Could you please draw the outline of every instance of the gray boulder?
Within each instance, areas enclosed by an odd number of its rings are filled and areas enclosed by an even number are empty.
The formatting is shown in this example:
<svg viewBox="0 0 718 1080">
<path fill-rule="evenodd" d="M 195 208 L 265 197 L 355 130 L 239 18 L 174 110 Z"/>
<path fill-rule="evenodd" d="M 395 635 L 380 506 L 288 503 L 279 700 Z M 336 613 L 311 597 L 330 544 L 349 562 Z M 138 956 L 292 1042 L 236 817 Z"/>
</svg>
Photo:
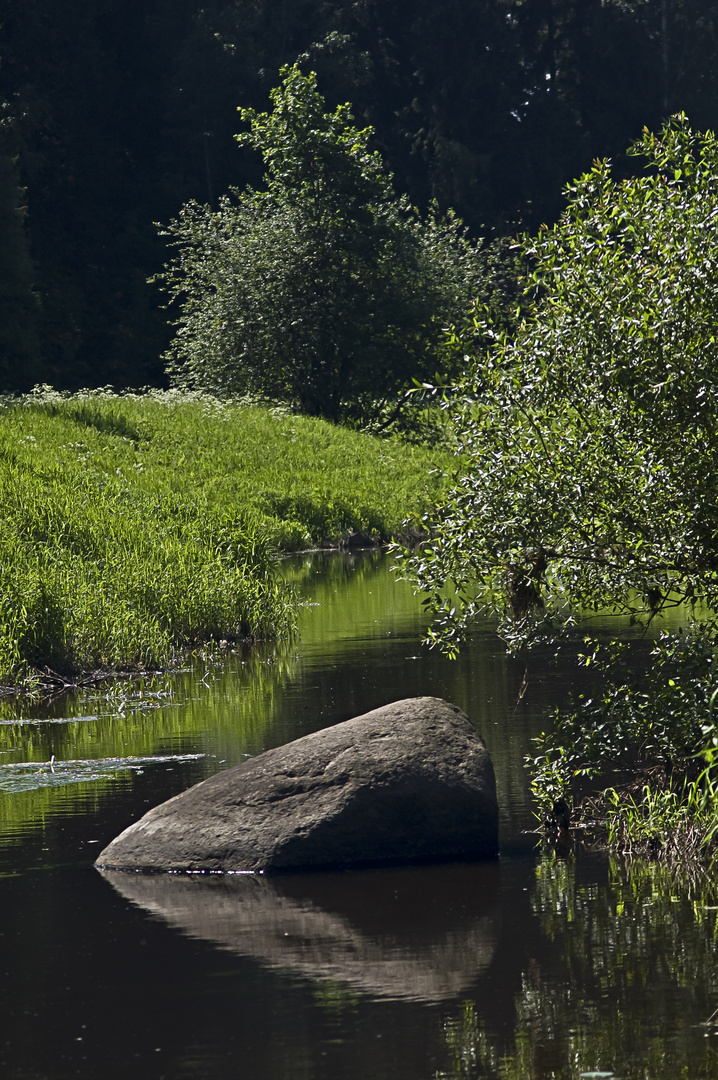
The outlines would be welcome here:
<svg viewBox="0 0 718 1080">
<path fill-rule="evenodd" d="M 100 854 L 96 866 L 106 869 L 148 871 L 286 871 L 489 858 L 498 850 L 498 816 L 494 772 L 487 750 L 463 711 L 439 698 L 423 697 L 400 701 L 304 737 L 217 774 L 155 808 L 121 834 Z"/>
</svg>

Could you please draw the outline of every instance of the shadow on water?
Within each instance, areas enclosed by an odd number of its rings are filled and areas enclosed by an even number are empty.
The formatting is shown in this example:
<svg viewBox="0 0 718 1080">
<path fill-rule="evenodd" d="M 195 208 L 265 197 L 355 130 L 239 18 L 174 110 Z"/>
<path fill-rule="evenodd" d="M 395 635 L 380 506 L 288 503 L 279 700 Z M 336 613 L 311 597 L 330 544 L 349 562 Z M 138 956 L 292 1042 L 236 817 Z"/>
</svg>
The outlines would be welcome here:
<svg viewBox="0 0 718 1080">
<path fill-rule="evenodd" d="M 478 866 L 457 866 L 283 876 L 279 878 L 249 875 L 143 875 L 103 871 L 103 875 L 123 896 L 192 937 L 201 938 L 239 955 L 253 957 L 272 967 L 291 970 L 313 978 L 339 980 L 374 997 L 433 1002 L 452 999 L 465 992 L 490 966 L 500 933 L 499 868 L 494 862 Z"/>
<path fill-rule="evenodd" d="M 304 597 L 301 635 L 286 647 L 198 656 L 175 676 L 161 674 L 43 705 L 0 703 L 0 1068 L 9 1080 L 125 1080 L 223 1080 L 243 1076 L 282 1080 L 569 1080 L 600 1073 L 628 1080 L 671 1080 L 675 1077 L 718 1077 L 718 1029 L 711 1019 L 718 1003 L 718 896 L 711 880 L 683 883 L 657 868 L 627 867 L 584 852 L 565 860 L 535 852 L 523 754 L 577 678 L 573 666 L 525 668 L 507 659 L 489 624 L 481 625 L 460 659 L 452 663 L 421 645 L 423 613 L 408 584 L 394 581 L 383 554 L 297 556 L 282 568 Z M 401 697 L 434 693 L 463 707 L 485 739 L 495 764 L 501 811 L 500 863 L 269 878 L 112 875 L 112 885 L 91 867 L 100 848 L 147 809 L 211 774 L 269 748 Z"/>
</svg>

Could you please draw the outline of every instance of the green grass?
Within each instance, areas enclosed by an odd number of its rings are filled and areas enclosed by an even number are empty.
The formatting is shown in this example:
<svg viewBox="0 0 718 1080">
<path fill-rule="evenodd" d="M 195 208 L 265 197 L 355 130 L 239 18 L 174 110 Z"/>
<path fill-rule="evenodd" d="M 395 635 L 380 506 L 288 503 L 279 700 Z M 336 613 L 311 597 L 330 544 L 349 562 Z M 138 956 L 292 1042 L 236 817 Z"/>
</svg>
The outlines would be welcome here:
<svg viewBox="0 0 718 1080">
<path fill-rule="evenodd" d="M 335 542 L 357 531 L 383 539 L 399 532 L 405 519 L 417 520 L 430 503 L 437 480 L 431 475 L 432 455 L 421 449 L 356 433 L 318 421 L 200 395 L 161 393 L 116 395 L 106 391 L 63 396 L 47 391 L 5 403 L 0 409 L 0 681 L 15 685 L 32 679 L 33 670 L 45 666 L 67 674 L 104 668 L 138 668 L 166 664 L 179 651 L 207 638 L 268 638 L 290 634 L 294 617 L 293 596 L 275 575 L 275 552 Z"/>
<path fill-rule="evenodd" d="M 698 780 L 685 780 L 675 785 L 647 782 L 638 793 L 612 788 L 601 793 L 600 809 L 605 816 L 606 844 L 609 849 L 625 856 L 656 857 L 669 864 L 703 863 L 712 869 L 716 858 L 716 835 L 718 831 L 718 792 L 714 781 L 703 774 Z"/>
</svg>

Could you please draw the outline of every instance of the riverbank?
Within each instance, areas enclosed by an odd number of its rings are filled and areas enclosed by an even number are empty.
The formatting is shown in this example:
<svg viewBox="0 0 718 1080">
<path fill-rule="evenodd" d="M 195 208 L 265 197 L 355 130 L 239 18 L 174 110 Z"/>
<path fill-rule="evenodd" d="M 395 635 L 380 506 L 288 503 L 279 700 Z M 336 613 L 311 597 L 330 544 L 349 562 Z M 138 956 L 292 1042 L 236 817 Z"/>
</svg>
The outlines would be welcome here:
<svg viewBox="0 0 718 1080">
<path fill-rule="evenodd" d="M 661 630 L 653 642 L 640 638 L 599 642 L 584 638 L 585 652 L 578 659 L 585 670 L 581 693 L 574 694 L 568 708 L 556 710 L 554 726 L 534 740 L 534 752 L 527 756 L 533 793 L 548 837 L 563 844 L 572 836 L 626 858 L 649 857 L 694 873 L 713 867 L 718 856 L 718 735 L 714 710 L 718 696 L 715 684 L 717 647 L 715 627 L 711 622 L 680 625 L 692 612 L 677 608 L 674 628 Z"/>
<path fill-rule="evenodd" d="M 178 392 L 116 395 L 105 391 L 64 396 L 48 391 L 3 403 L 0 420 L 0 682 L 9 687 L 30 686 L 39 678 L 70 677 L 96 670 L 130 670 L 167 665 L 179 652 L 208 639 L 274 638 L 291 634 L 294 623 L 294 595 L 275 575 L 276 552 L 365 540 L 384 541 L 415 525 L 430 505 L 439 481 L 431 469 L 437 454 L 283 412 Z"/>
<path fill-rule="evenodd" d="M 480 626 L 455 662 L 418 644 L 426 619 L 407 582 L 395 580 L 381 551 L 352 556 L 302 556 L 283 562 L 283 574 L 302 584 L 301 633 L 287 648 L 264 648 L 191 658 L 178 672 L 50 701 L 0 702 L 0 857 L 3 920 L 3 998 L 6 1014 L 20 1019 L 0 1043 L 5 1076 L 19 1077 L 132 1079 L 229 1080 L 239 1072 L 272 1080 L 295 1080 L 295 1062 L 317 1062 L 318 1080 L 477 1080 L 482 1062 L 489 1080 L 569 1078 L 598 1070 L 636 1078 L 635 1062 L 658 1062 L 650 1080 L 713 1076 L 707 1022 L 717 1003 L 715 875 L 701 878 L 694 889 L 665 867 L 614 860 L 581 850 L 569 858 L 533 852 L 531 799 L 519 761 L 574 675 L 571 662 L 534 670 L 529 694 L 515 707 L 525 667 L 510 660 L 489 623 Z M 130 904 L 90 868 L 102 845 L 150 808 L 225 768 L 389 701 L 421 693 L 439 696 L 462 707 L 484 737 L 498 775 L 503 843 L 500 862 L 273 879 L 285 892 L 281 910 L 267 910 L 268 937 L 258 930 L 267 878 L 194 875 L 193 925 Z M 229 950 L 212 928 L 238 928 L 249 948 Z M 115 1031 L 147 1033 L 145 1042 L 118 1038 L 109 1068 L 107 1049 Z M 255 943 L 278 942 L 283 956 L 262 955 Z M 236 892 L 254 883 L 249 912 Z M 435 986 L 439 992 L 433 1004 L 418 1000 Z M 182 886 L 182 875 L 168 875 L 165 887 Z M 503 1074 L 489 1066 L 506 1061 Z"/>
</svg>

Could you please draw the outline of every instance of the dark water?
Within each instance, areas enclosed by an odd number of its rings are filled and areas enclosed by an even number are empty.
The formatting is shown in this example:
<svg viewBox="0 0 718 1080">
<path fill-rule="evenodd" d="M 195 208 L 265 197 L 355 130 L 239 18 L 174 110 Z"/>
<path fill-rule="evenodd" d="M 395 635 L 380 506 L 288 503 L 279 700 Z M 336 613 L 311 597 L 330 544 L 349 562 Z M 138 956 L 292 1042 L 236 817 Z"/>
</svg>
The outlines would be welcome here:
<svg viewBox="0 0 718 1080">
<path fill-rule="evenodd" d="M 690 887 L 653 867 L 625 868 L 585 852 L 565 859 L 535 851 L 522 755 L 576 676 L 573 667 L 528 671 L 528 693 L 516 704 L 525 669 L 508 661 L 487 625 L 458 662 L 448 662 L 421 647 L 422 611 L 408 588 L 389 577 L 386 560 L 372 556 L 298 558 L 286 570 L 307 598 L 301 639 L 288 649 L 199 660 L 177 677 L 159 677 L 48 705 L 3 706 L 0 715 L 0 1067 L 7 1078 L 253 1078 L 314 1080 L 501 1078 L 570 1078 L 602 1073 L 627 1078 L 718 1077 L 718 1042 L 710 1018 L 718 1005 L 717 902 L 710 880 Z M 146 809 L 206 776 L 267 748 L 395 699 L 425 692 L 445 697 L 466 709 L 487 742 L 496 767 L 501 807 L 501 859 L 491 864 L 267 878 L 101 876 L 91 865 L 102 846 Z"/>
</svg>

